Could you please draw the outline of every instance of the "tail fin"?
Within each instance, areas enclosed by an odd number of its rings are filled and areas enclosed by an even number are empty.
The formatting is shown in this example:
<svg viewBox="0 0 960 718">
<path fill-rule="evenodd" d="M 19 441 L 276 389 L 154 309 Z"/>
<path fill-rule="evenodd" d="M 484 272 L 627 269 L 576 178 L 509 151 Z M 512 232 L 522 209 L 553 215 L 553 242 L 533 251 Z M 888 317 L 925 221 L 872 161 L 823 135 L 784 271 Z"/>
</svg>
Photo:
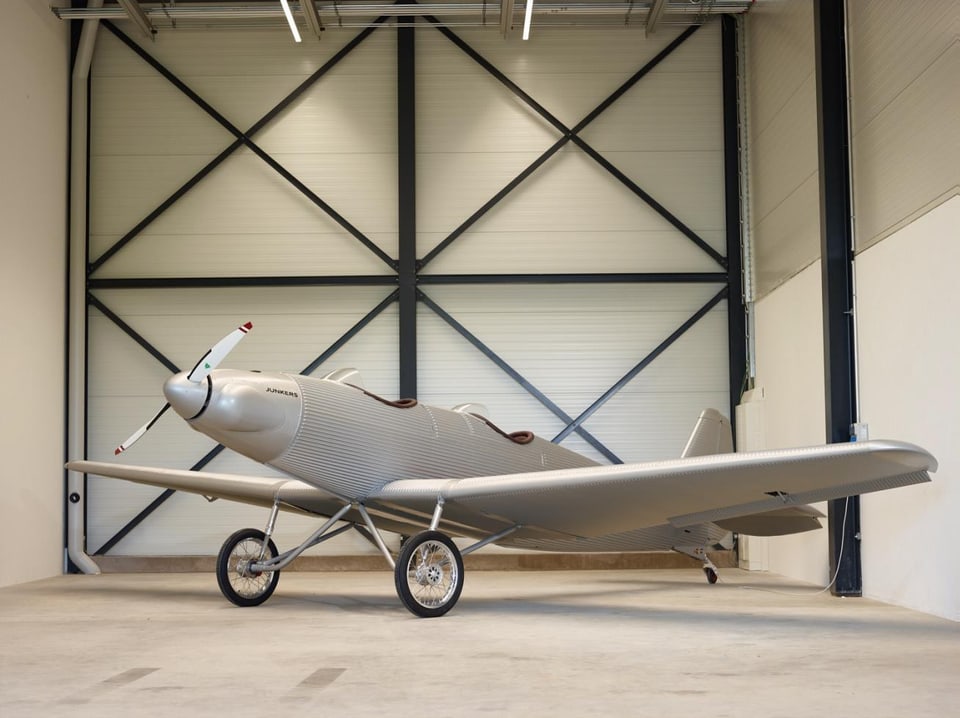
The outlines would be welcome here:
<svg viewBox="0 0 960 718">
<path fill-rule="evenodd" d="M 733 441 L 730 420 L 715 409 L 705 409 L 701 413 L 696 425 L 682 453 L 680 458 L 729 453 L 733 453 Z"/>
</svg>

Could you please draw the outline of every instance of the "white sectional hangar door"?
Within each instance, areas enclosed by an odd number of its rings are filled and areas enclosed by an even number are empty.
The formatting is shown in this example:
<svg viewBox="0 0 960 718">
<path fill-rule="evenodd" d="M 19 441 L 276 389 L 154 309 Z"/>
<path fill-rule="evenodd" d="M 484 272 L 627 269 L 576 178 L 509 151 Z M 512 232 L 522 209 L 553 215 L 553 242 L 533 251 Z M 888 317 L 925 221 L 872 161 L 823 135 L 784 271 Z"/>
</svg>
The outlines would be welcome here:
<svg viewBox="0 0 960 718">
<path fill-rule="evenodd" d="M 359 369 L 366 389 L 388 397 L 409 396 L 442 406 L 478 401 L 505 430 L 529 429 L 604 461 L 643 461 L 677 456 L 701 408 L 713 405 L 727 412 L 738 397 L 744 367 L 736 156 L 733 20 L 715 18 L 696 28 L 662 28 L 652 35 L 633 28 L 543 28 L 530 43 L 489 30 L 450 30 L 430 16 L 325 32 L 322 40 L 295 44 L 285 29 L 164 30 L 148 41 L 123 24 L 101 23 L 92 67 L 89 196 L 87 456 L 100 461 L 162 405 L 161 385 L 171 372 L 190 367 L 212 343 L 246 320 L 255 328 L 223 365 L 321 375 L 345 366 Z M 87 494 L 87 551 L 94 555 L 210 555 L 237 528 L 264 524 L 264 511 L 90 476 Z M 122 458 L 129 463 L 267 475 L 265 468 L 218 448 L 170 412 Z M 275 534 L 280 546 L 301 542 L 313 523 L 285 515 Z M 374 551 L 358 534 L 322 550 L 343 555 Z"/>
</svg>

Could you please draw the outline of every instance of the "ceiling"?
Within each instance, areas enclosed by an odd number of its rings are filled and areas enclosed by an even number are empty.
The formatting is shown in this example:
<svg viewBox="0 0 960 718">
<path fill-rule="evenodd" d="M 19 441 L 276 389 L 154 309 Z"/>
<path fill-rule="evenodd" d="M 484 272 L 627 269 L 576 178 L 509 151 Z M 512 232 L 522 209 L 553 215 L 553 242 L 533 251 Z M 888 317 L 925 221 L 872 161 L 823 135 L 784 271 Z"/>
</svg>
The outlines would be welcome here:
<svg viewBox="0 0 960 718">
<path fill-rule="evenodd" d="M 505 37 L 520 33 L 528 1 L 532 3 L 532 27 L 634 27 L 646 34 L 655 33 L 658 28 L 703 24 L 711 15 L 746 12 L 755 0 L 576 0 L 570 3 L 559 0 L 401 0 L 304 0 L 300 2 L 290 0 L 289 7 L 300 34 L 305 38 L 322 37 L 322 32 L 344 28 L 360 28 L 384 21 L 394 22 L 401 17 L 431 17 L 441 25 L 457 28 L 488 28 L 499 31 Z M 247 27 L 288 27 L 281 0 L 171 0 L 156 2 L 90 0 L 85 8 L 53 8 L 56 15 L 65 20 L 98 19 L 133 22 L 144 35 L 180 30 Z"/>
</svg>

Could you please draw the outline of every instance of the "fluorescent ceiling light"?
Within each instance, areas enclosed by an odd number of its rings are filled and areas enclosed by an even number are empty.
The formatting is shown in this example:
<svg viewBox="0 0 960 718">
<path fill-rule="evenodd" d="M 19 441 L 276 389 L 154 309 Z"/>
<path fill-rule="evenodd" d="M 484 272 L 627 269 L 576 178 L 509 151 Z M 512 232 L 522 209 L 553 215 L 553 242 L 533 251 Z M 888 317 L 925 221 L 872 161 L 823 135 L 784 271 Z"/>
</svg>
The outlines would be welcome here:
<svg viewBox="0 0 960 718">
<path fill-rule="evenodd" d="M 522 37 L 523 40 L 528 40 L 529 38 L 531 21 L 532 18 L 533 0 L 527 0 L 526 5 Z"/>
<path fill-rule="evenodd" d="M 288 0 L 280 0 L 282 5 L 283 11 L 295 40 L 297 43 L 301 43 L 301 37 L 291 11 Z"/>
</svg>

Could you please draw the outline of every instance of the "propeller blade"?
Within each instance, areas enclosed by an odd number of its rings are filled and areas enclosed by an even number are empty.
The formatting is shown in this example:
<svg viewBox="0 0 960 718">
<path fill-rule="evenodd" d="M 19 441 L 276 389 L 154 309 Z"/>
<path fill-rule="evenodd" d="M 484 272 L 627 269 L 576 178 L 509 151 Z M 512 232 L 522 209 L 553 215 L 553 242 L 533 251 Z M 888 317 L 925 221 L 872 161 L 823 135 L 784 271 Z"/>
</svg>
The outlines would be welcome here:
<svg viewBox="0 0 960 718">
<path fill-rule="evenodd" d="M 196 383 L 203 381 L 212 370 L 216 368 L 225 357 L 230 353 L 253 326 L 251 322 L 247 322 L 222 339 L 216 344 L 200 359 L 187 377 L 189 381 Z"/>
<path fill-rule="evenodd" d="M 128 449 L 150 429 L 171 406 L 169 403 L 166 403 L 160 411 L 155 416 L 115 449 L 115 455 L 119 455 L 124 451 Z"/>
</svg>

